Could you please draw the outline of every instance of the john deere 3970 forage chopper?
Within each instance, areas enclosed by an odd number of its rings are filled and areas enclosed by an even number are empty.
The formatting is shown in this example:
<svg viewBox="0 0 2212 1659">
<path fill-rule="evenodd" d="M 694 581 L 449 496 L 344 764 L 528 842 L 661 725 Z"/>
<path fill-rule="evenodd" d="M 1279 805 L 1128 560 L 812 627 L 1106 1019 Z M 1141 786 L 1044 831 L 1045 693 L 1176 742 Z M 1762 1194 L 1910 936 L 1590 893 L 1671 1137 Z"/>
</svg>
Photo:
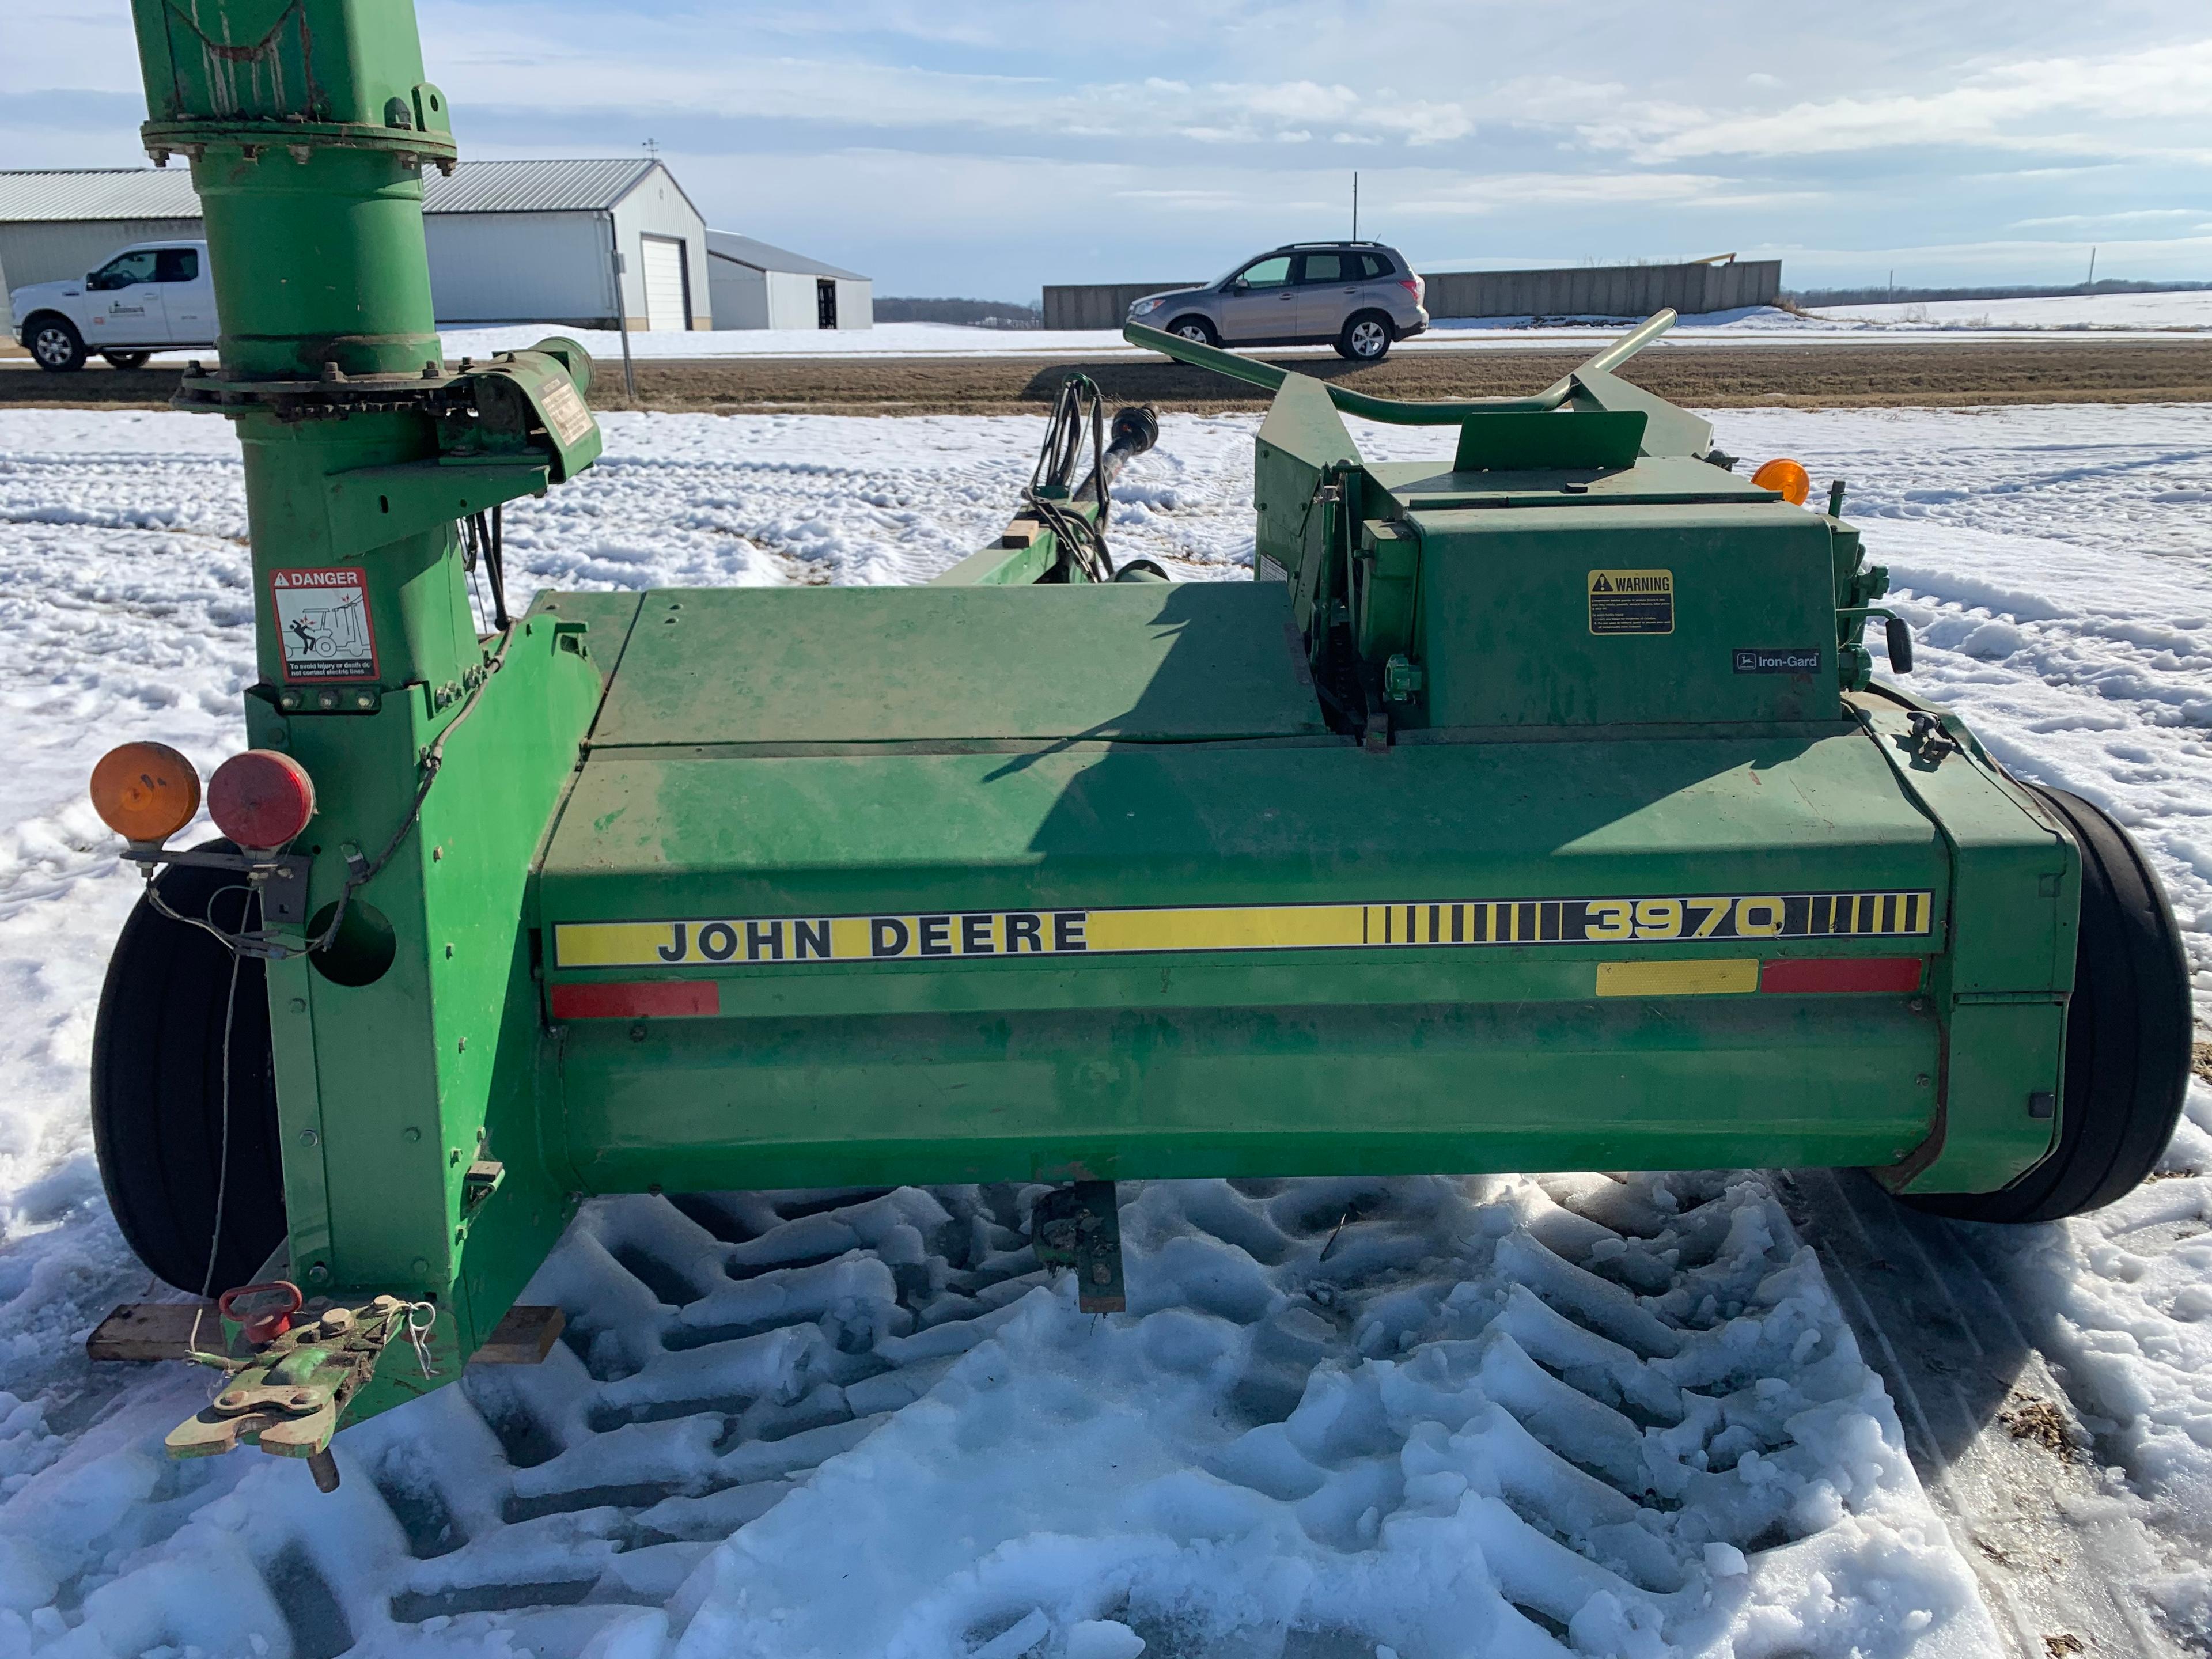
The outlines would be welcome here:
<svg viewBox="0 0 2212 1659">
<path fill-rule="evenodd" d="M 1068 400 L 1008 534 L 927 587 L 552 595 L 480 632 L 465 568 L 499 574 L 499 505 L 568 480 L 599 453 L 583 352 L 561 339 L 451 372 L 433 328 L 418 175 L 455 153 L 404 0 L 135 0 L 156 158 L 187 155 L 204 206 L 223 327 L 221 371 L 188 375 L 178 401 L 229 416 L 244 447 L 258 621 L 249 740 L 209 786 L 222 843 L 167 853 L 200 792 L 173 753 L 135 744 L 104 761 L 94 793 L 155 881 L 118 943 L 101 1010 L 93 1091 L 103 1175 L 125 1236 L 163 1278 L 201 1293 L 281 1279 L 307 1297 L 234 1299 L 226 1327 L 142 1347 L 218 1358 L 234 1375 L 171 1445 L 185 1455 L 251 1440 L 317 1462 L 336 1427 L 453 1377 L 465 1359 L 541 1353 L 554 1319 L 509 1308 L 583 1195 L 623 1191 L 998 1180 L 1085 1183 L 1041 1232 L 1103 1300 L 1119 1271 L 1103 1182 L 1120 1177 L 1757 1164 L 1865 1166 L 1911 1203 L 1982 1218 L 2047 1218 L 2110 1200 L 2147 1173 L 2179 1109 L 2190 1032 L 2186 975 L 2162 896 L 2128 838 L 2094 806 L 2009 779 L 1954 718 L 1871 679 L 1861 634 L 1887 583 L 1838 514 L 1733 473 L 1702 421 L 1615 377 L 1656 319 L 1539 397 L 1440 405 L 1387 402 L 1132 326 L 1132 340 L 1275 390 L 1257 448 L 1257 581 L 1179 585 L 1112 562 L 1099 532 L 1114 472 L 1152 441 L 1150 416 Z M 1364 464 L 1337 411 L 1443 428 L 1451 453 L 1429 464 Z"/>
</svg>

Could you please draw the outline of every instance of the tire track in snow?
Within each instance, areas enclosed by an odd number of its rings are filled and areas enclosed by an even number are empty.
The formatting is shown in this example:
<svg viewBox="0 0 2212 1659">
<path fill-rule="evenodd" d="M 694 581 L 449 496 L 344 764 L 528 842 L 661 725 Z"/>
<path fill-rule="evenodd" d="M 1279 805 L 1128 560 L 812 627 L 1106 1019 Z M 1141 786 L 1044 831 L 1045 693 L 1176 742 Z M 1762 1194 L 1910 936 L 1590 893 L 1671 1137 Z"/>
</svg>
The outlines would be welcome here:
<svg viewBox="0 0 2212 1659">
<path fill-rule="evenodd" d="M 492 1368 L 340 1438 L 345 1486 L 325 1498 L 295 1465 L 253 1455 L 164 1467 L 130 1447 L 31 1481 L 5 1514 L 82 1616 L 77 1651 L 120 1654 L 161 1643 L 321 1656 L 505 1645 L 546 1655 L 668 1650 L 678 1656 L 1063 1656 L 1079 1626 L 1118 1625 L 1152 1655 L 1444 1653 L 1581 1654 L 1977 1651 L 1995 1635 L 1903 1454 L 1900 1429 L 1820 1272 L 1759 1178 L 1739 1176 L 1126 1183 L 1131 1313 L 1103 1319 L 1074 1313 L 1070 1280 L 1047 1281 L 1025 1236 L 1035 1187 L 613 1199 L 591 1205 L 528 1292 L 568 1308 L 570 1331 L 541 1368 Z M 75 1551 L 24 1525 L 82 1491 Z M 116 1573 L 105 1569 L 116 1535 L 142 1546 Z"/>
</svg>

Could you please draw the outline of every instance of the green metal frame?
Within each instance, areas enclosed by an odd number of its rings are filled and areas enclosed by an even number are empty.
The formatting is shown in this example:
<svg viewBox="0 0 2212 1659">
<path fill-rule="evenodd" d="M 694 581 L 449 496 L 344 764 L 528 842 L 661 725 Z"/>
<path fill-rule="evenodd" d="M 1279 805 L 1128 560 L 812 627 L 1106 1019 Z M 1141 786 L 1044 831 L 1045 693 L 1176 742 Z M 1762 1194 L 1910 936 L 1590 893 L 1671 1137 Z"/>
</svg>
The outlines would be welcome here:
<svg viewBox="0 0 2212 1659">
<path fill-rule="evenodd" d="M 135 0 L 155 153 L 187 155 L 203 199 L 222 323 L 222 372 L 186 380 L 179 404 L 227 414 L 245 448 L 260 678 L 246 701 L 251 741 L 297 757 L 318 784 L 305 920 L 277 928 L 270 980 L 292 1273 L 311 1294 L 434 1304 L 434 1378 L 390 1352 L 344 1411 L 354 1420 L 453 1377 L 509 1307 L 584 1194 L 656 1188 L 1760 1163 L 1875 1165 L 1911 1191 L 1992 1190 L 2048 1152 L 2080 890 L 2074 845 L 1974 744 L 1931 758 L 1907 720 L 1923 706 L 1870 680 L 1860 632 L 1887 580 L 1836 517 L 1798 509 L 1713 464 L 1709 426 L 1613 374 L 1672 320 L 1662 313 L 1534 398 L 1417 404 L 1373 397 L 1132 325 L 1131 340 L 1273 391 L 1255 465 L 1257 585 L 1087 584 L 1036 515 L 927 588 L 545 596 L 502 637 L 477 632 L 456 521 L 560 483 L 598 456 L 585 356 L 560 339 L 458 374 L 442 362 L 430 307 L 418 173 L 455 153 L 404 0 Z M 373 670 L 328 679 L 288 653 L 272 579 L 357 570 L 376 643 Z M 1456 429 L 1452 453 L 1428 465 L 1366 463 L 1340 416 Z M 1796 966 L 1907 960 L 1913 984 L 1836 994 L 1790 990 Z M 343 901 L 346 922 L 327 950 L 302 954 Z"/>
</svg>

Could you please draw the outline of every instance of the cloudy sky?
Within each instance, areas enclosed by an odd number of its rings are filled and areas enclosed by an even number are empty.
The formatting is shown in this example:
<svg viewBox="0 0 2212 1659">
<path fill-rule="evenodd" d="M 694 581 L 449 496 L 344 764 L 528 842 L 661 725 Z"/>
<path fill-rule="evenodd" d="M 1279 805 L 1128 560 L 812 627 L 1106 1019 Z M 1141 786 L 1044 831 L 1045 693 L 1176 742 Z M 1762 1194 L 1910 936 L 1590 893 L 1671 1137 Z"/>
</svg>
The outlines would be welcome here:
<svg viewBox="0 0 2212 1659">
<path fill-rule="evenodd" d="M 884 293 L 1031 299 L 1047 281 L 1196 279 L 1273 242 L 1346 233 L 1353 170 L 1360 173 L 1361 227 L 1429 269 L 1603 262 L 1737 252 L 1783 258 L 1789 285 L 2078 281 L 2097 246 L 2099 276 L 2212 279 L 2212 8 L 2200 0 L 1850 0 L 1850 3 L 1682 0 L 816 0 L 805 4 L 662 0 L 418 0 L 428 75 L 448 91 L 465 155 L 635 155 L 649 138 L 714 226 L 740 230 L 866 271 Z M 0 0 L 0 166 L 134 165 L 141 106 L 125 0 Z"/>
</svg>

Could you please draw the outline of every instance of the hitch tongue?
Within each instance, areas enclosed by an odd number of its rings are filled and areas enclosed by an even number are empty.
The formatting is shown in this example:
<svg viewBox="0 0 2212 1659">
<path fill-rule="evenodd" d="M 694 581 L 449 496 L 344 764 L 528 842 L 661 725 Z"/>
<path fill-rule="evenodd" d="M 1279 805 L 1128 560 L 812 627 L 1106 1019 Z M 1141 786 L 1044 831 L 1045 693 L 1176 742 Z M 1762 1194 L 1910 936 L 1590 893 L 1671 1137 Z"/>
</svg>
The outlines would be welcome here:
<svg viewBox="0 0 2212 1659">
<path fill-rule="evenodd" d="M 1071 1268 L 1077 1277 L 1079 1310 L 1086 1313 L 1125 1312 L 1126 1302 L 1116 1182 L 1089 1180 L 1060 1188 L 1037 1200 L 1032 1211 L 1032 1235 L 1036 1253 L 1042 1265 Z"/>
<path fill-rule="evenodd" d="M 346 1403 L 374 1375 L 385 1349 L 407 1328 L 410 1305 L 400 1298 L 383 1294 L 356 1306 L 337 1305 L 276 1334 L 255 1352 L 244 1359 L 208 1360 L 228 1372 L 227 1383 L 204 1409 L 172 1431 L 164 1442 L 170 1456 L 180 1458 L 219 1455 L 250 1441 L 269 1454 L 307 1459 L 320 1491 L 336 1490 L 339 1474 L 328 1449 Z"/>
</svg>

